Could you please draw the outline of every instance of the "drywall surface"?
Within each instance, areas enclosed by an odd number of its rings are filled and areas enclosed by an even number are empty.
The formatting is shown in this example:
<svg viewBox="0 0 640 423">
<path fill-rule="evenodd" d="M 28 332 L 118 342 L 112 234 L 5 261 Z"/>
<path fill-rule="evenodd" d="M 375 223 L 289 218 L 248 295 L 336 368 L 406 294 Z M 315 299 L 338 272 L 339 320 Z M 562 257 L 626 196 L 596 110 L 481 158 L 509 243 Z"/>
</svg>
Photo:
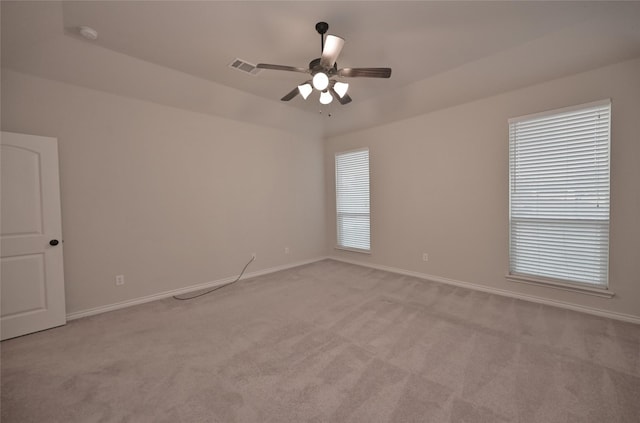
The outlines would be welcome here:
<svg viewBox="0 0 640 423">
<path fill-rule="evenodd" d="M 322 139 L 314 134 L 306 137 L 291 132 L 188 111 L 45 79 L 2 69 L 2 130 L 6 131 L 58 137 L 59 146 L 67 311 L 71 313 L 237 275 L 255 251 L 257 258 L 247 271 L 251 272 L 315 258 L 325 254 L 324 176 Z M 125 286 L 115 286 L 115 275 L 125 275 Z"/>
<path fill-rule="evenodd" d="M 121 53 L 98 46 L 74 35 L 74 31 L 64 26 L 63 3 L 59 1 L 2 2 L 2 67 L 13 71 L 133 98 L 215 116 L 306 135 L 312 132 L 322 132 L 322 117 L 296 109 L 276 100 L 270 100 Z M 237 72 L 226 68 L 211 68 L 210 72 Z"/>
<path fill-rule="evenodd" d="M 626 315 L 640 316 L 640 123 L 640 58 L 458 106 L 422 115 L 418 117 L 328 139 L 324 148 L 327 184 L 327 240 L 330 256 L 375 265 L 381 265 L 532 296 L 546 298 Z M 611 299 L 506 281 L 505 276 L 508 271 L 508 118 L 599 100 L 612 99 L 610 273 L 610 287 L 617 295 Z M 370 255 L 335 250 L 335 186 L 334 153 L 369 146 L 371 179 L 371 228 L 372 250 Z M 423 252 L 428 253 L 428 262 L 421 261 Z"/>
</svg>

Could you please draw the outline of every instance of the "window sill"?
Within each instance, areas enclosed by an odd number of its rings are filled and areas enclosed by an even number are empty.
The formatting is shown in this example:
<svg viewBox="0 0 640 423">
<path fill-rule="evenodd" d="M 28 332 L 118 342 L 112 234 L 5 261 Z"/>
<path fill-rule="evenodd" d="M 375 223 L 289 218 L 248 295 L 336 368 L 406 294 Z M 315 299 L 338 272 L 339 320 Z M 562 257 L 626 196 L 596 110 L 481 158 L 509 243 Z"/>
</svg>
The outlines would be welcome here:
<svg viewBox="0 0 640 423">
<path fill-rule="evenodd" d="M 522 276 L 518 275 L 507 274 L 505 277 L 509 281 L 534 285 L 539 286 L 543 286 L 566 291 L 574 292 L 606 298 L 611 298 L 615 296 L 615 293 L 605 288 L 599 288 L 575 284 L 565 283 L 549 279 Z"/>
<path fill-rule="evenodd" d="M 371 255 L 371 250 L 367 250 L 354 248 L 339 246 L 335 246 L 334 248 L 338 250 L 353 252 L 364 254 Z"/>
</svg>

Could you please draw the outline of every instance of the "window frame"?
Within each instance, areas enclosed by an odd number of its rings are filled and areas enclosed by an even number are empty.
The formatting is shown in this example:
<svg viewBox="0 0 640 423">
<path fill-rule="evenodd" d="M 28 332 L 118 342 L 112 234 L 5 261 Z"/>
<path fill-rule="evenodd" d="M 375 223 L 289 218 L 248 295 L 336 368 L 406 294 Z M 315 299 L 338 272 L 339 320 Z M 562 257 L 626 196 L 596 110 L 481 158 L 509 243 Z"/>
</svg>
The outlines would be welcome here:
<svg viewBox="0 0 640 423">
<path fill-rule="evenodd" d="M 517 117 L 508 119 L 509 143 L 508 171 L 509 177 L 508 190 L 509 188 L 508 211 L 508 271 L 505 279 L 515 282 L 544 286 L 558 289 L 609 298 L 616 294 L 610 290 L 609 282 L 609 251 L 611 242 L 610 238 L 611 208 L 611 139 L 612 103 L 611 98 L 597 101 Z M 513 272 L 512 265 L 513 242 L 512 215 L 512 197 L 514 184 L 513 180 L 514 176 L 512 157 L 512 143 L 517 141 L 512 140 L 512 125 L 520 122 L 524 122 L 546 117 L 551 117 L 573 112 L 607 105 L 609 109 L 609 118 L 607 131 L 608 179 L 608 216 L 606 221 L 607 233 L 606 258 L 606 271 L 607 275 L 605 284 L 598 284 L 530 274 Z"/>
<path fill-rule="evenodd" d="M 370 255 L 372 251 L 371 232 L 371 158 L 370 149 L 367 147 L 353 149 L 337 152 L 334 155 L 334 184 L 335 194 L 336 240 L 335 249 L 365 254 Z M 342 245 L 340 243 L 340 228 L 339 224 L 340 220 L 340 216 L 338 194 L 338 158 L 337 157 L 365 151 L 367 152 L 367 166 L 368 174 L 369 196 L 368 214 L 369 224 L 369 249 L 358 248 Z"/>
</svg>

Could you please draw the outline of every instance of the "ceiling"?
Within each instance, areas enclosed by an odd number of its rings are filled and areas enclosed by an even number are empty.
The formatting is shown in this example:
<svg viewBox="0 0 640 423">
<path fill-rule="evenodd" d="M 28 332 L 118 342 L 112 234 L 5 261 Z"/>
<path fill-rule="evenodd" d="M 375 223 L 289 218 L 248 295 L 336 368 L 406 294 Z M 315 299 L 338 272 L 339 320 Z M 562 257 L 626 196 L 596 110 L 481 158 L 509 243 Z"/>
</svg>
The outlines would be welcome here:
<svg viewBox="0 0 640 423">
<path fill-rule="evenodd" d="M 326 135 L 334 135 L 418 114 L 640 56 L 640 2 L 513 2 L 341 1 L 257 2 L 235 1 L 132 1 L 2 2 L 2 67 L 161 102 L 157 94 L 142 92 L 147 81 L 125 81 L 112 75 L 135 58 L 140 66 L 155 65 L 226 88 L 220 99 L 234 96 L 255 104 L 251 107 L 224 100 L 251 122 L 250 112 L 259 116 L 266 107 L 299 117 L 302 112 L 320 121 Z M 321 107 L 315 97 L 304 100 L 299 96 L 284 105 L 278 100 L 307 77 L 303 74 L 265 70 L 254 76 L 228 67 L 236 57 L 254 64 L 262 62 L 304 67 L 320 54 L 320 38 L 314 27 L 317 21 L 329 22 L 329 32 L 347 40 L 338 61 L 339 67 L 392 67 L 391 79 L 349 78 L 352 103 L 343 107 L 338 104 Z M 78 27 L 84 24 L 98 30 L 99 38 L 92 42 L 79 38 Z M 98 54 L 110 65 L 92 68 L 90 64 L 78 65 L 82 61 L 99 62 Z M 194 110 L 205 107 L 185 98 L 185 107 Z M 214 113 L 226 115 L 222 103 Z M 138 77 L 134 71 L 128 71 L 131 79 Z"/>
</svg>

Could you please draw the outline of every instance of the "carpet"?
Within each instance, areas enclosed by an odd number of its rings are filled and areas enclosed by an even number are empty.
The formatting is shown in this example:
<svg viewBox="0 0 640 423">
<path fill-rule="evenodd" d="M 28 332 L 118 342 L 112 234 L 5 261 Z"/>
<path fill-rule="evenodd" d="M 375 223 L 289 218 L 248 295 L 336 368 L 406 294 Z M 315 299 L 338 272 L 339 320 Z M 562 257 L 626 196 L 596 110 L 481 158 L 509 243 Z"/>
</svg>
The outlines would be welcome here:
<svg viewBox="0 0 640 423">
<path fill-rule="evenodd" d="M 193 301 L 162 300 L 69 322 L 65 326 L 1 342 L 1 415 L 3 423 L 20 422 L 369 422 L 640 422 L 640 326 L 525 301 L 493 295 L 330 260 L 241 281 Z"/>
</svg>

